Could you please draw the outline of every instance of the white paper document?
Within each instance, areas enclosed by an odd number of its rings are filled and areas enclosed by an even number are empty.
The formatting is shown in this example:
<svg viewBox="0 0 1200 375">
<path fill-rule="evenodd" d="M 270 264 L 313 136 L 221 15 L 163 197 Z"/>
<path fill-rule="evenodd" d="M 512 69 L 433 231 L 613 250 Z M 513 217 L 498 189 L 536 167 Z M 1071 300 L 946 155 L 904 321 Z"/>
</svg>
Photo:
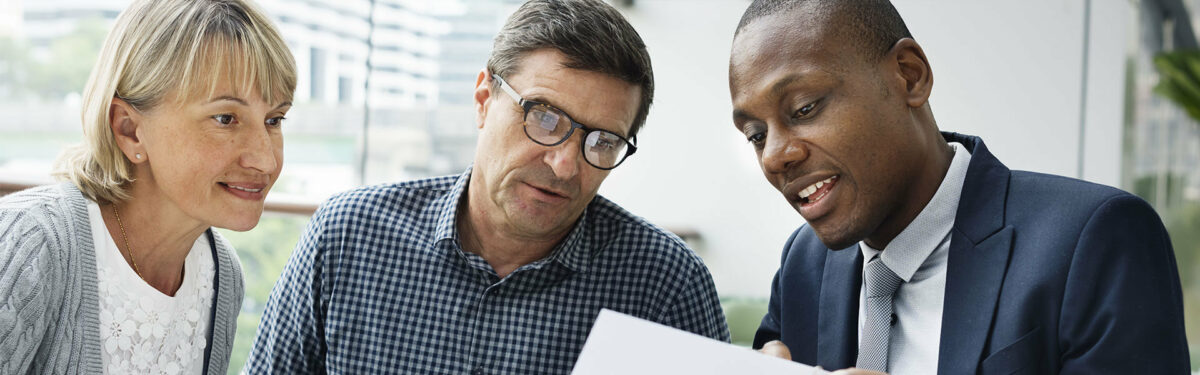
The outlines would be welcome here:
<svg viewBox="0 0 1200 375">
<path fill-rule="evenodd" d="M 733 345 L 605 309 L 601 311 L 587 339 L 573 370 L 572 375 L 590 375 L 687 374 L 691 375 L 718 374 L 762 374 L 815 375 L 829 373 L 823 370 L 759 353 L 750 349 Z"/>
</svg>

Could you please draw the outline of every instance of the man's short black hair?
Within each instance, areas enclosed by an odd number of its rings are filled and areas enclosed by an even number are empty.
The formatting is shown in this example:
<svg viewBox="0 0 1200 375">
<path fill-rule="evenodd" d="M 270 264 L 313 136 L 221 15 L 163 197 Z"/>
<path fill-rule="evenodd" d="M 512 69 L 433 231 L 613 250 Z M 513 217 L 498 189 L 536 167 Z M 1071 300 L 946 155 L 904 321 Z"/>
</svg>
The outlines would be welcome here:
<svg viewBox="0 0 1200 375">
<path fill-rule="evenodd" d="M 864 56 L 876 57 L 884 55 L 898 41 L 903 38 L 913 38 L 902 18 L 889 0 L 755 0 L 749 6 L 741 18 L 735 34 L 740 33 L 745 26 L 763 17 L 791 11 L 801 6 L 806 6 L 806 16 L 821 21 L 832 23 L 834 35 L 845 37 Z"/>
</svg>

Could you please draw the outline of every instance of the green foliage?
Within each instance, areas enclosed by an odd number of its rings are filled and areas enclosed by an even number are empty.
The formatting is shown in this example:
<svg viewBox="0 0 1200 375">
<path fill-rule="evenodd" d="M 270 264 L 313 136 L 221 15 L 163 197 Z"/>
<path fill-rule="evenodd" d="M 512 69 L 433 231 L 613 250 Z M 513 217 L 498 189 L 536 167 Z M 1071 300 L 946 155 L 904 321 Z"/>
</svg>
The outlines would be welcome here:
<svg viewBox="0 0 1200 375">
<path fill-rule="evenodd" d="M 721 303 L 731 335 L 731 342 L 736 345 L 747 347 L 752 345 L 754 336 L 768 308 L 768 300 L 758 298 L 734 298 L 722 298 Z"/>
<path fill-rule="evenodd" d="M 256 329 L 261 318 L 262 314 L 253 314 L 243 311 L 237 318 L 238 329 L 236 333 L 233 347 L 227 372 L 228 375 L 235 375 L 241 373 L 249 354 L 254 339 L 256 335 Z"/>
<path fill-rule="evenodd" d="M 238 327 L 230 360 L 229 374 L 236 374 L 240 372 L 247 358 L 271 289 L 275 283 L 309 219 L 305 216 L 266 214 L 256 228 L 246 232 L 219 231 L 236 249 L 242 264 L 245 281 L 245 296 L 242 310 L 237 320 Z"/>
<path fill-rule="evenodd" d="M 1160 80 L 1154 91 L 1174 102 L 1187 112 L 1192 119 L 1200 120 L 1200 51 L 1192 50 L 1162 52 L 1154 57 L 1154 63 L 1160 75 Z"/>
</svg>

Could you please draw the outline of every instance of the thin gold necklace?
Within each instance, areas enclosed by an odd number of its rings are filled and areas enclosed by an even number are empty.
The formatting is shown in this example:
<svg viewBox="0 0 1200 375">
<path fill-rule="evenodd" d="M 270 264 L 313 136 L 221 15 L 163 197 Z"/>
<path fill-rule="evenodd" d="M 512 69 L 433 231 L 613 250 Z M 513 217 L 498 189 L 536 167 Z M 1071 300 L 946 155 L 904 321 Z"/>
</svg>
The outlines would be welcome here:
<svg viewBox="0 0 1200 375">
<path fill-rule="evenodd" d="M 144 279 L 133 256 L 133 249 L 128 241 L 126 233 L 117 208 L 117 204 L 112 204 L 113 210 L 121 232 L 123 240 L 126 246 L 129 257 L 135 271 L 140 278 Z"/>
</svg>

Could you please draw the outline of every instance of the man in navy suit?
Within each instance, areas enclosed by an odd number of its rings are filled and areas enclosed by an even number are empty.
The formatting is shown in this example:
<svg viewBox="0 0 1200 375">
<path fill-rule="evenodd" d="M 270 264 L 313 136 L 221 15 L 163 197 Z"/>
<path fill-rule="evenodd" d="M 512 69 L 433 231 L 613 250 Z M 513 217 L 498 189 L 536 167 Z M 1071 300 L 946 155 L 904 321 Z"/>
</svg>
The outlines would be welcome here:
<svg viewBox="0 0 1200 375">
<path fill-rule="evenodd" d="M 989 153 L 981 138 L 939 131 L 928 102 L 933 82 L 928 59 L 887 0 L 753 1 L 736 32 L 729 67 L 735 126 L 754 147 L 765 177 L 807 221 L 786 242 L 768 310 L 755 337 L 755 347 L 804 363 L 832 369 L 855 367 L 896 374 L 1128 373 L 1181 374 L 1189 371 L 1179 278 L 1168 235 L 1156 213 L 1144 201 L 1118 189 L 1058 176 L 1010 170 Z"/>
</svg>

